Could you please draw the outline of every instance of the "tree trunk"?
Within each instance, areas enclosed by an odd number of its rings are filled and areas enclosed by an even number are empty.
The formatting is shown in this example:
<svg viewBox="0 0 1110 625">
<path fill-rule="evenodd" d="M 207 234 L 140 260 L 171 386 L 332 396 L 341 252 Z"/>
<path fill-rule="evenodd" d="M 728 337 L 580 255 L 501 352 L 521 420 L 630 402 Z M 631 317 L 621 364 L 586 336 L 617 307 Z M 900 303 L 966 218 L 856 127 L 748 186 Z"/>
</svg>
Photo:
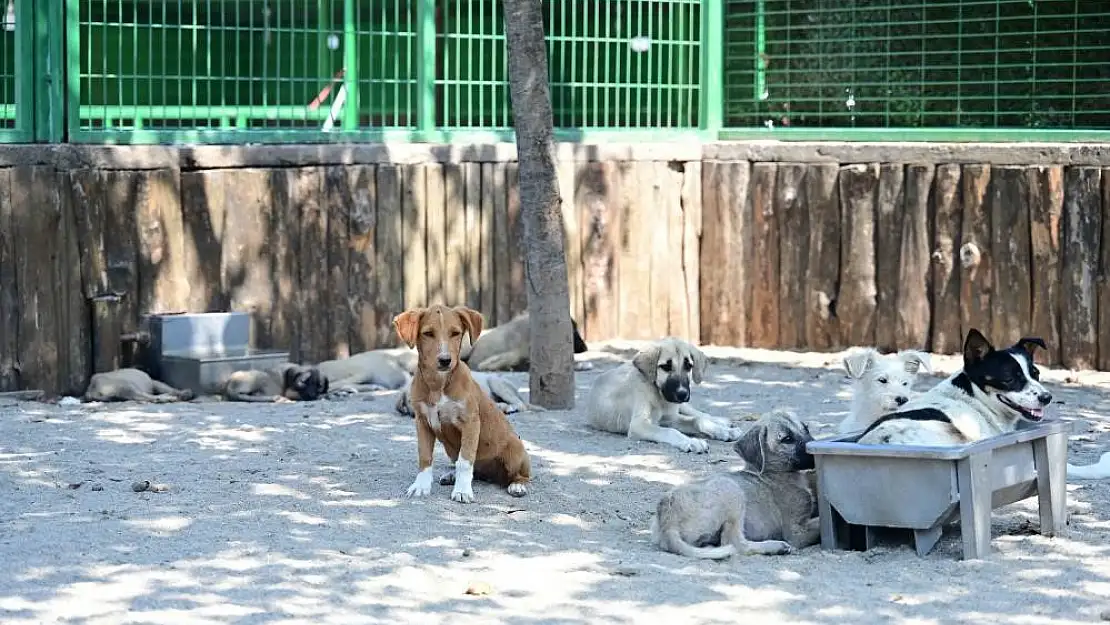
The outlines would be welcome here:
<svg viewBox="0 0 1110 625">
<path fill-rule="evenodd" d="M 518 155 L 521 210 L 524 224 L 525 276 L 530 324 L 530 402 L 551 409 L 569 409 L 574 407 L 575 392 L 572 332 L 562 218 L 553 141 L 553 117 L 548 78 L 547 58 L 540 0 L 504 0 L 504 8 L 509 77 Z"/>
</svg>

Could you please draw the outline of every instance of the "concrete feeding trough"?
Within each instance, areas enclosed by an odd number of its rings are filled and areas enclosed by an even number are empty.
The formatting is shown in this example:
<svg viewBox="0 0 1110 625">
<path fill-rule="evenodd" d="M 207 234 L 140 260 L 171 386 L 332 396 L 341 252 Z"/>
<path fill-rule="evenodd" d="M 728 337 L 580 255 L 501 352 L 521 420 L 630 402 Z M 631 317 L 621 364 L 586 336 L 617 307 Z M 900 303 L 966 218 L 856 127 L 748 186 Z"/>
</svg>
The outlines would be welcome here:
<svg viewBox="0 0 1110 625">
<path fill-rule="evenodd" d="M 868 549 L 874 544 L 873 533 L 876 528 L 912 529 L 917 553 L 922 556 L 933 550 L 946 524 L 959 520 L 965 560 L 986 557 L 990 548 L 992 510 L 1037 495 L 1039 505 L 1040 533 L 1051 536 L 1064 532 L 1066 521 L 1066 443 L 1067 423 L 1055 420 L 1025 425 L 1016 431 L 962 446 L 939 447 L 857 444 L 859 433 L 808 443 L 807 448 L 814 457 L 817 471 L 821 542 L 823 549 Z"/>
<path fill-rule="evenodd" d="M 223 312 L 218 313 L 152 315 L 147 318 L 149 341 L 146 368 L 152 376 L 176 388 L 192 390 L 199 395 L 217 393 L 222 382 L 234 371 L 269 368 L 289 360 L 288 351 L 257 349 L 251 346 L 251 316 L 246 312 Z"/>
</svg>

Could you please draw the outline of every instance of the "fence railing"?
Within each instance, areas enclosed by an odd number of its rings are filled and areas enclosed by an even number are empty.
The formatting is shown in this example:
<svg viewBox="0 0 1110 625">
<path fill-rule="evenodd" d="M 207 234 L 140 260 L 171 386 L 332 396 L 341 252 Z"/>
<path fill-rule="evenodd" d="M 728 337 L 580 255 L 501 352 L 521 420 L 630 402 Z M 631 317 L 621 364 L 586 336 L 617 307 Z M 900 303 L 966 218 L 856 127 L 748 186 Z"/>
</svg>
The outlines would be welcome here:
<svg viewBox="0 0 1110 625">
<path fill-rule="evenodd" d="M 896 0 L 544 0 L 555 127 L 562 139 L 586 139 L 604 133 L 627 138 L 693 135 L 703 138 L 1108 140 L 1110 130 L 1110 4 L 1069 0 L 947 0 L 909 3 Z M 487 0 L 0 0 L 4 14 L 0 46 L 0 140 L 100 142 L 254 142 L 374 140 L 463 141 L 511 138 L 512 122 L 500 1 Z"/>
</svg>

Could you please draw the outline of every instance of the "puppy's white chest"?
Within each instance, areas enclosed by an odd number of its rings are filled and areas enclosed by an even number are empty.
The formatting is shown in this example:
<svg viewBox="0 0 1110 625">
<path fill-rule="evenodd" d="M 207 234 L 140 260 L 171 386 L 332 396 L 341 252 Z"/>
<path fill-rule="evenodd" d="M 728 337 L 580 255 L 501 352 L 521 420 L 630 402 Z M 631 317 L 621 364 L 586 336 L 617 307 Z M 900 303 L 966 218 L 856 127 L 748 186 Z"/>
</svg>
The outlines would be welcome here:
<svg viewBox="0 0 1110 625">
<path fill-rule="evenodd" d="M 443 394 L 435 403 L 423 403 L 426 418 L 430 427 L 434 430 L 439 430 L 446 424 L 455 425 L 459 423 L 465 412 L 466 405 L 464 401 L 455 400 Z"/>
</svg>

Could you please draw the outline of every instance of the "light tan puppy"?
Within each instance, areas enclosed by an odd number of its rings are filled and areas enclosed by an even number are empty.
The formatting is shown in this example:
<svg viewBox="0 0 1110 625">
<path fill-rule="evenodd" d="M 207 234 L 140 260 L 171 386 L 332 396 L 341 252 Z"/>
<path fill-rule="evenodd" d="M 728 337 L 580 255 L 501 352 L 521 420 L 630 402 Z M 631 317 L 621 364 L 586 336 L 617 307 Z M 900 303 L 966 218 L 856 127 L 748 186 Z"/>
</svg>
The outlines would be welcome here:
<svg viewBox="0 0 1110 625">
<path fill-rule="evenodd" d="M 472 345 L 464 343 L 461 353 L 463 359 L 473 371 L 528 371 L 530 362 L 530 321 L 528 312 L 524 312 L 509 321 L 488 330 L 479 336 L 471 337 Z M 571 318 L 572 330 L 573 352 L 577 354 L 588 351 L 588 347 L 581 336 L 575 321 Z M 576 362 L 575 366 L 576 370 L 587 369 L 589 363 Z"/>
<path fill-rule="evenodd" d="M 222 395 L 229 401 L 252 402 L 276 402 L 313 401 L 320 398 L 328 392 L 329 382 L 317 368 L 287 362 L 268 370 L 245 370 L 233 372 L 224 384 Z"/>
<path fill-rule="evenodd" d="M 417 370 L 411 386 L 411 404 L 415 412 L 418 450 L 418 474 L 406 492 L 410 496 L 424 496 L 431 492 L 433 454 L 436 441 L 441 442 L 454 467 L 440 478 L 441 485 L 454 485 L 451 499 L 467 504 L 474 500 L 472 482 L 474 478 L 504 486 L 511 496 L 525 496 L 531 476 L 530 461 L 521 441 L 504 415 L 472 377 L 468 366 L 458 358 L 464 335 L 478 336 L 484 323 L 479 312 L 462 306 L 452 308 L 440 305 L 434 306 L 409 310 L 396 316 L 392 322 L 400 338 L 410 347 L 416 347 L 418 354 Z"/>
<path fill-rule="evenodd" d="M 317 364 L 317 368 L 329 381 L 332 392 L 358 392 L 399 389 L 407 385 L 416 369 L 417 355 L 414 350 L 403 348 L 389 348 L 366 351 L 353 355 L 348 358 L 324 361 Z"/>
<path fill-rule="evenodd" d="M 166 384 L 151 378 L 147 373 L 135 368 L 124 368 L 118 370 L 94 374 L 91 378 L 84 396 L 85 401 L 126 401 L 130 400 L 163 403 L 191 400 L 194 396 L 193 391 L 176 389 Z"/>
</svg>

